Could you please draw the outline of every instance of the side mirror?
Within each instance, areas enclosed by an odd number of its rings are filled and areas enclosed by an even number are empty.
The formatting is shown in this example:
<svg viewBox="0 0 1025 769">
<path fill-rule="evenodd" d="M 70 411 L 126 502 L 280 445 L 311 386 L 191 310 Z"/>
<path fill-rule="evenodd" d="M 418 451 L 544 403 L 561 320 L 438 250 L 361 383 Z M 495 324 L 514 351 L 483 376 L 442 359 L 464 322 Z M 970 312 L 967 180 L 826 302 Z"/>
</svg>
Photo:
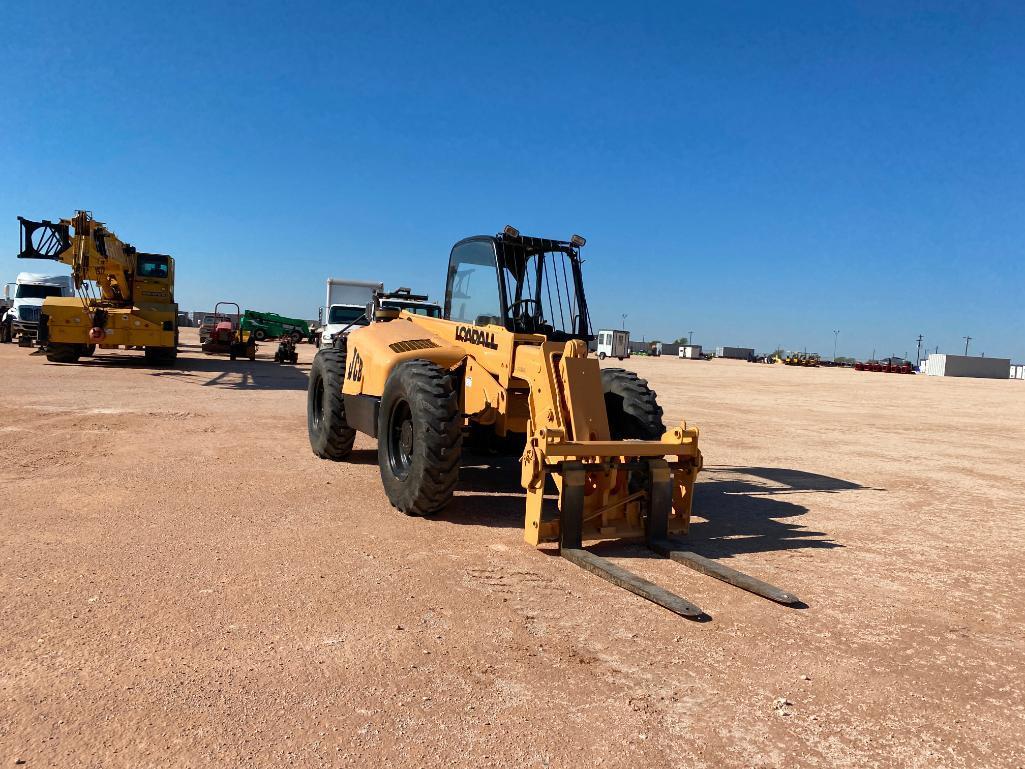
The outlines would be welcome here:
<svg viewBox="0 0 1025 769">
<path fill-rule="evenodd" d="M 318 323 L 321 324 L 323 323 L 324 308 L 320 307 L 322 308 L 318 308 Z"/>
</svg>

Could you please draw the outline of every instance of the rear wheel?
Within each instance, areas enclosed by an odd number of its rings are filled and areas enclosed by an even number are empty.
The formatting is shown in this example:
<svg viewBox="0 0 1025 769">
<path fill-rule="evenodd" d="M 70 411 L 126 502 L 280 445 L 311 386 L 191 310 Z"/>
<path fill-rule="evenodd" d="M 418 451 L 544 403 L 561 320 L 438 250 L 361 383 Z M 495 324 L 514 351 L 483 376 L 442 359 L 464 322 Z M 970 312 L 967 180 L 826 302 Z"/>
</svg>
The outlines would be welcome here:
<svg viewBox="0 0 1025 769">
<path fill-rule="evenodd" d="M 12 333 L 10 320 L 0 323 L 0 343 L 11 343 L 12 339 Z"/>
<path fill-rule="evenodd" d="M 640 378 L 633 372 L 616 368 L 601 369 L 603 390 L 612 440 L 636 439 L 645 440 L 659 440 L 665 431 L 662 408 L 657 403 L 656 393 L 650 389 L 646 380 Z"/>
<path fill-rule="evenodd" d="M 429 515 L 443 509 L 451 499 L 458 477 L 462 440 L 462 421 L 459 409 L 459 398 L 450 373 L 436 364 L 421 359 L 400 363 L 391 373 L 384 388 L 378 424 L 379 464 L 384 487 L 393 506 L 409 515 Z"/>
<path fill-rule="evenodd" d="M 77 363 L 82 353 L 82 345 L 61 343 L 48 343 L 46 355 L 48 361 L 60 363 Z"/>
<path fill-rule="evenodd" d="M 146 346 L 144 350 L 145 360 L 149 363 L 156 365 L 166 365 L 173 364 L 177 358 L 177 347 L 168 347 Z"/>
<path fill-rule="evenodd" d="M 253 337 L 258 341 L 264 341 L 267 337 L 267 333 L 264 329 L 260 328 L 255 328 L 252 333 Z"/>
<path fill-rule="evenodd" d="M 301 343 L 304 337 L 301 331 L 297 330 L 293 330 L 289 335 L 293 343 L 293 344 L 297 345 Z"/>
<path fill-rule="evenodd" d="M 317 353 L 311 367 L 308 391 L 308 433 L 312 450 L 319 457 L 336 461 L 343 459 L 351 452 L 357 431 L 346 422 L 342 389 L 345 367 L 345 351 L 333 348 L 324 348 Z"/>
</svg>

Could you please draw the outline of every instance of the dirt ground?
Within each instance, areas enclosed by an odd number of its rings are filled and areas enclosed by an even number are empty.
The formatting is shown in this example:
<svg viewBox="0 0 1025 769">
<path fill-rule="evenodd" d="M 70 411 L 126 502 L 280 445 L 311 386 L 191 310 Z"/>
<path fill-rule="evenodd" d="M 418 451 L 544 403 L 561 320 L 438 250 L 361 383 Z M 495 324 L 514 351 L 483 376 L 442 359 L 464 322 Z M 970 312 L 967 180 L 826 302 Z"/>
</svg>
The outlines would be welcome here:
<svg viewBox="0 0 1025 769">
<path fill-rule="evenodd" d="M 318 461 L 307 446 L 305 404 L 311 347 L 304 344 L 299 367 L 274 365 L 268 343 L 255 364 L 201 356 L 191 330 L 178 368 L 160 371 L 109 353 L 79 366 L 56 365 L 13 345 L 0 345 L 0 621 L 0 765 L 79 767 L 303 766 L 654 767 L 1021 767 L 1025 761 L 1025 382 L 962 380 L 669 359 L 627 361 L 657 389 L 668 420 L 699 424 L 706 465 L 695 496 L 694 549 L 794 591 L 808 607 L 789 610 L 636 549 L 620 548 L 614 560 L 688 597 L 713 616 L 706 624 L 686 621 L 522 542 L 523 501 L 516 472 L 467 459 L 454 505 L 436 519 L 408 518 L 390 507 L 380 486 L 374 442 L 361 436 L 351 463 Z"/>
</svg>

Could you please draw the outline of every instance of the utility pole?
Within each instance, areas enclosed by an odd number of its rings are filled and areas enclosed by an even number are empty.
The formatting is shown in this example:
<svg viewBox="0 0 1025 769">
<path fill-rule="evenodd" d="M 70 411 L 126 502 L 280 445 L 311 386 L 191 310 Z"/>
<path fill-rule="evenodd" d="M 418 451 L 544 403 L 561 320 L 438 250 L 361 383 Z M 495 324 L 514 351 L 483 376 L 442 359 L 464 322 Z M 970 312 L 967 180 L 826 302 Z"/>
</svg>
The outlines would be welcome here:
<svg viewBox="0 0 1025 769">
<path fill-rule="evenodd" d="M 625 330 L 625 321 L 628 316 L 628 314 L 624 313 L 621 315 L 622 323 L 622 330 Z"/>
<path fill-rule="evenodd" d="M 921 360 L 921 350 L 923 337 L 920 333 L 916 340 L 917 344 L 917 353 L 916 366 L 920 366 Z"/>
<path fill-rule="evenodd" d="M 838 338 L 839 330 L 833 330 L 834 338 L 834 352 L 833 359 L 835 363 L 837 355 L 837 342 Z"/>
<path fill-rule="evenodd" d="M 965 356 L 968 356 L 968 352 L 969 344 L 972 338 L 970 336 L 966 336 L 962 338 L 964 338 L 966 342 L 965 347 Z"/>
<path fill-rule="evenodd" d="M 692 342 L 693 330 L 689 330 L 691 331 L 688 331 L 688 345 L 692 345 Z"/>
</svg>

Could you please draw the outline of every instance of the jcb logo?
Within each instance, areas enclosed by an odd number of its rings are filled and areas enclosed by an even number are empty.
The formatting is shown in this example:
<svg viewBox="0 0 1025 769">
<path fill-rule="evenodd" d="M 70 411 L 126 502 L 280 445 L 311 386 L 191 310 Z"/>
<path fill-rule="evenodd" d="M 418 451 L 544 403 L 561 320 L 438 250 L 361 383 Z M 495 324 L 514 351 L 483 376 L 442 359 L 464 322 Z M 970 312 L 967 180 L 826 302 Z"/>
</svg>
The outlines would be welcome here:
<svg viewBox="0 0 1025 769">
<path fill-rule="evenodd" d="M 349 364 L 346 375 L 346 379 L 358 382 L 362 380 L 363 364 L 362 358 L 357 351 L 354 351 L 352 359 Z"/>
<path fill-rule="evenodd" d="M 471 344 L 482 346 L 489 349 L 496 350 L 498 349 L 494 333 L 480 329 L 466 326 L 459 326 L 456 330 L 455 337 L 457 341 L 467 342 Z"/>
</svg>

